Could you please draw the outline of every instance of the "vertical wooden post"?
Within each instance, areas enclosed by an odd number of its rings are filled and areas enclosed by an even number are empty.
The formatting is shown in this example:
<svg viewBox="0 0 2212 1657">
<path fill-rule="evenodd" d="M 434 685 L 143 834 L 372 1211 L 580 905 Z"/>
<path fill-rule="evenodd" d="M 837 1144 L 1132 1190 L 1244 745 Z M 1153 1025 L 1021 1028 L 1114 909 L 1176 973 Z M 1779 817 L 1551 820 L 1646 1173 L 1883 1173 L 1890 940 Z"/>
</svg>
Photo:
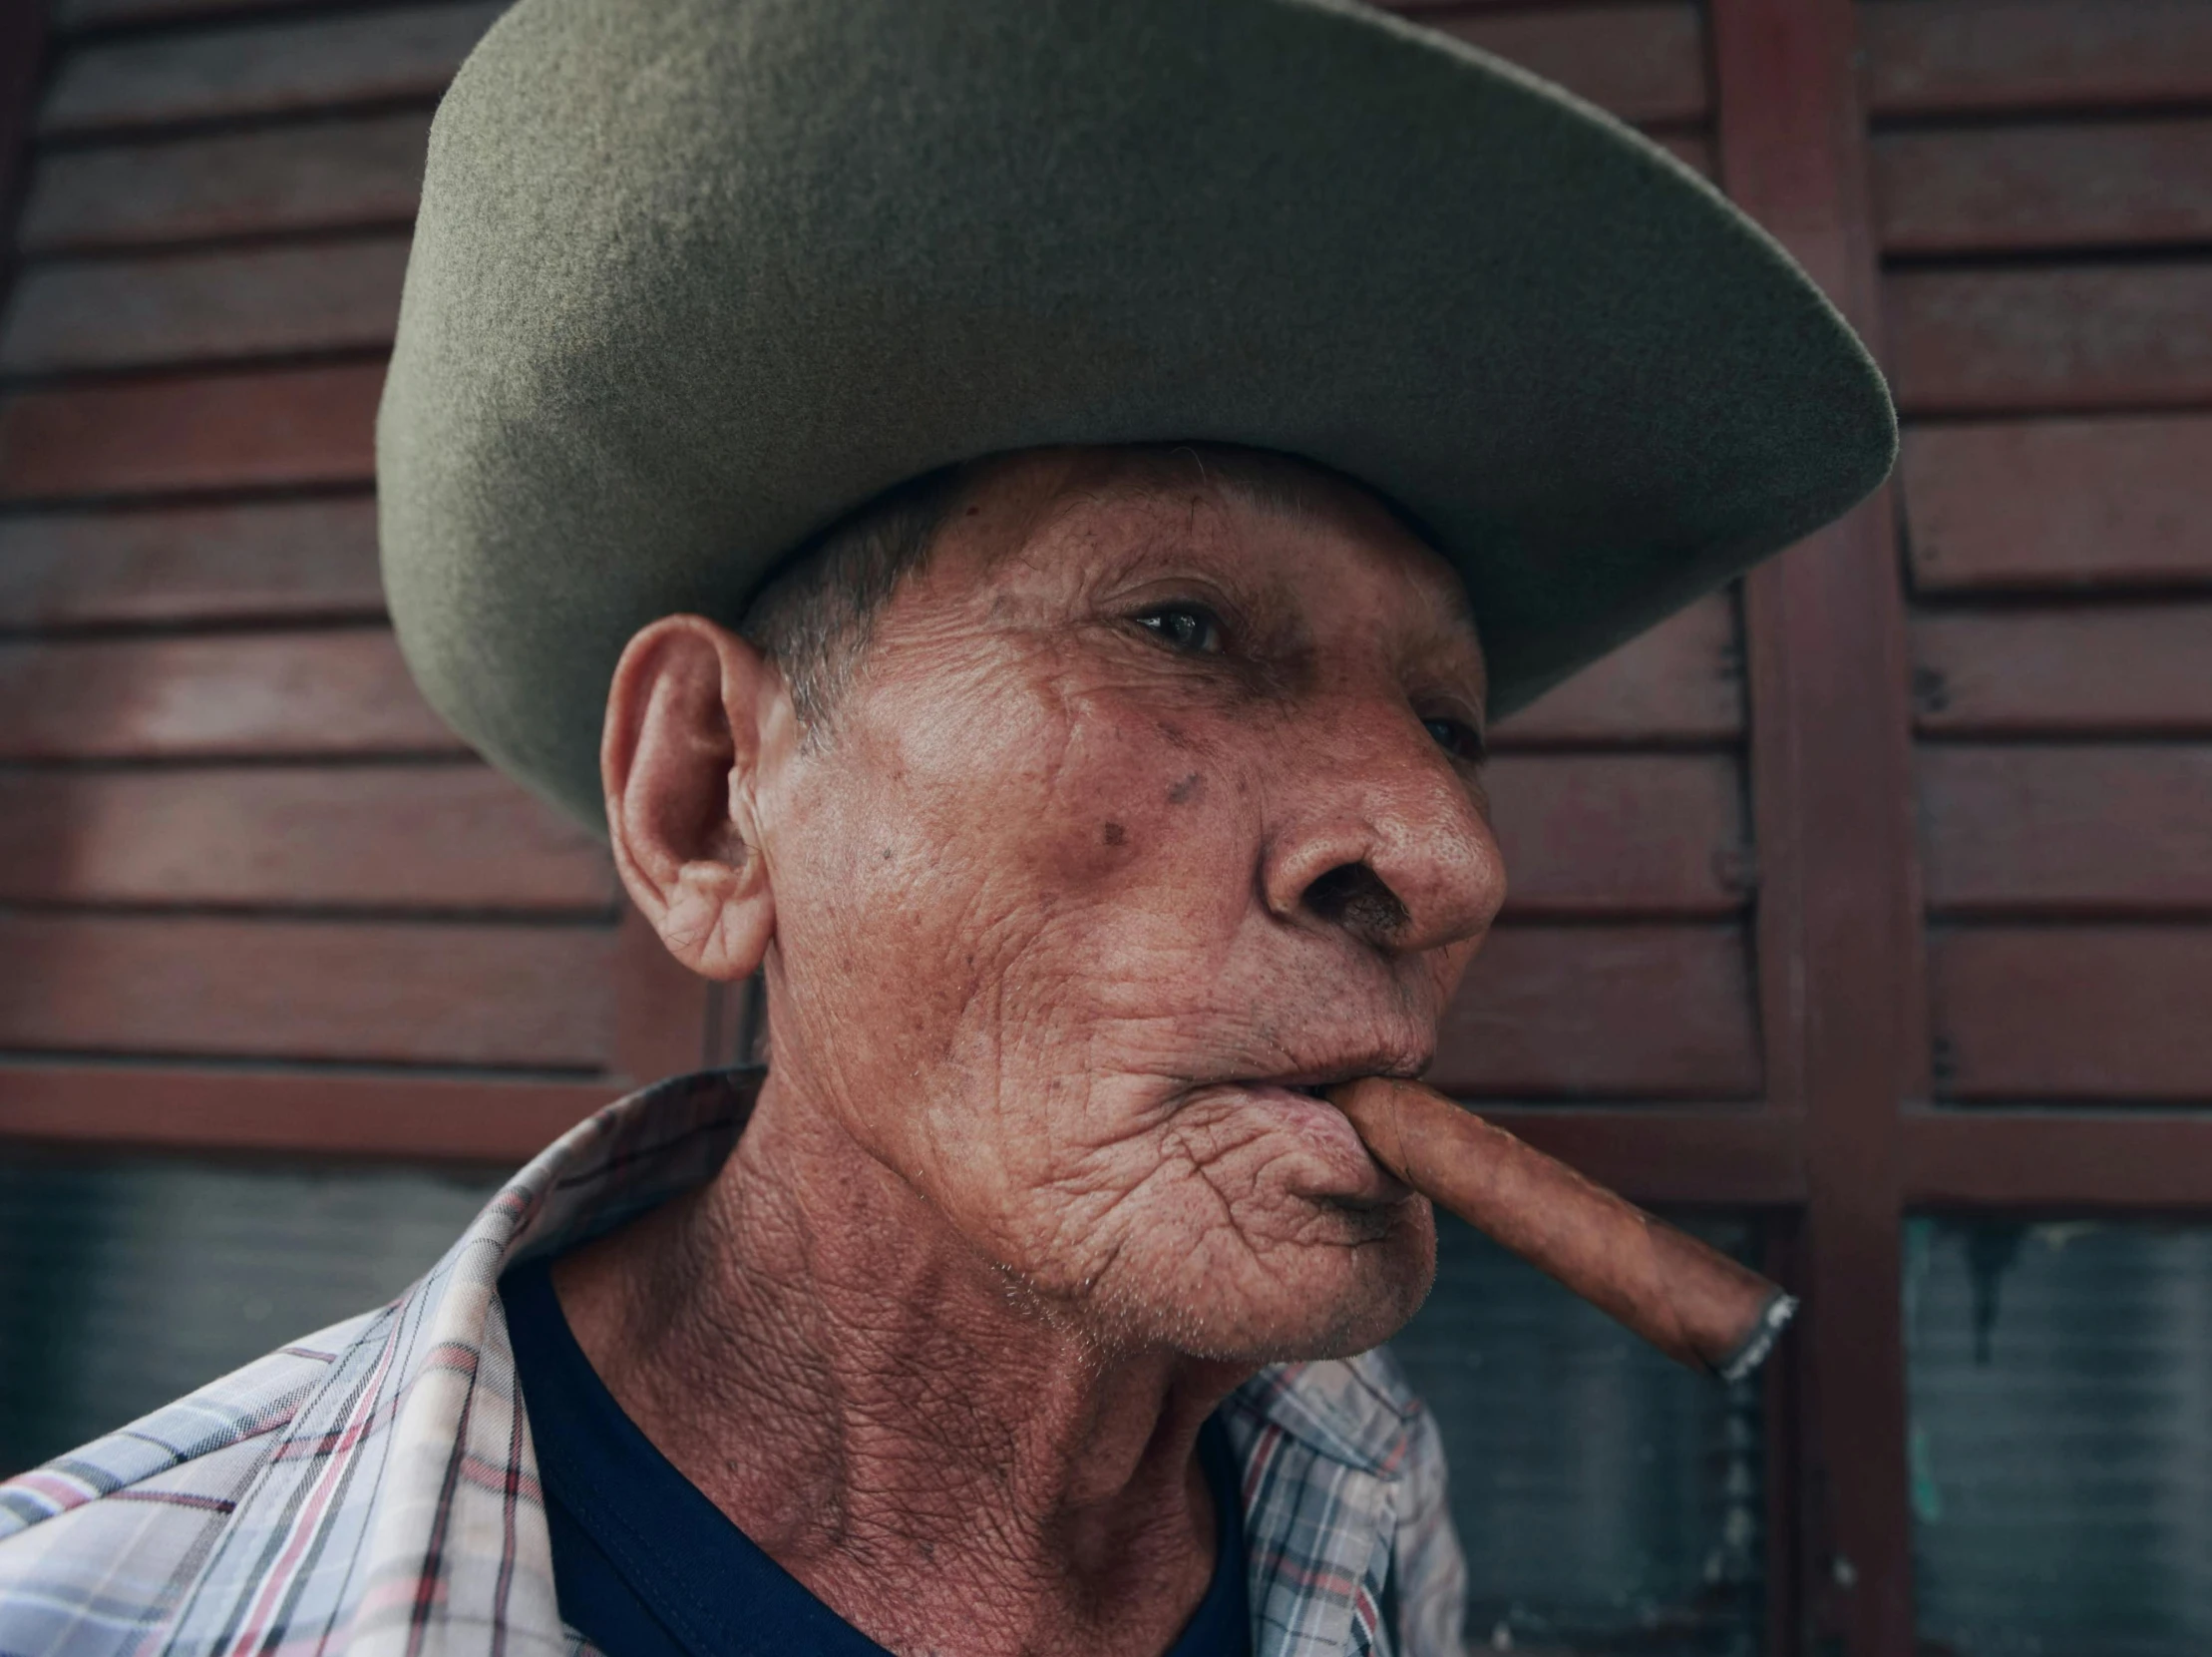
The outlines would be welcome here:
<svg viewBox="0 0 2212 1657">
<path fill-rule="evenodd" d="M 1810 1537 L 1808 1614 L 1819 1646 L 1837 1638 L 1848 1657 L 1911 1657 L 1913 1635 L 1901 1286 L 1901 1103 L 1926 1090 L 1926 1020 L 1911 789 L 1911 733 L 1903 608 L 1888 492 L 1747 579 L 1745 597 L 1754 809 L 1762 870 L 1757 935 L 1771 1104 L 1804 1113 L 1807 1201 L 1802 1249 L 1807 1308 L 1805 1383 L 1815 1435 L 1803 1448 Z M 1782 240 L 1877 349 L 1878 280 L 1865 195 L 1864 128 L 1856 94 L 1852 0 L 1710 0 L 1720 173 L 1731 196 Z"/>
<path fill-rule="evenodd" d="M 709 1035 L 714 1012 L 714 986 L 688 971 L 669 954 L 650 924 L 632 907 L 625 906 L 614 950 L 614 1064 L 620 1083 L 632 1088 L 707 1065 Z"/>
<path fill-rule="evenodd" d="M 29 148 L 48 32 L 47 17 L 49 0 L 0 0 L 0 299 L 5 297 L 12 271 L 16 212 L 29 172 Z"/>
</svg>

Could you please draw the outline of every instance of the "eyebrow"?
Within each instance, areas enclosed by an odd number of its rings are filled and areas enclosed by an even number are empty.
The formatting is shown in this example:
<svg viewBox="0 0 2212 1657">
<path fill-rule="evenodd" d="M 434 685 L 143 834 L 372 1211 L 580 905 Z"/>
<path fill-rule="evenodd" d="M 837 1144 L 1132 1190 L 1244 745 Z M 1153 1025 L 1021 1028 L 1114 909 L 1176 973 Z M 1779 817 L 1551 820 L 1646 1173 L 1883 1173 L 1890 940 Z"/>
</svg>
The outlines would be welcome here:
<svg viewBox="0 0 2212 1657">
<path fill-rule="evenodd" d="M 1413 660 L 1451 659 L 1454 663 L 1471 654 L 1479 694 L 1487 712 L 1490 684 L 1488 652 L 1464 591 L 1455 581 L 1447 612 L 1436 618 L 1410 641 Z"/>
</svg>

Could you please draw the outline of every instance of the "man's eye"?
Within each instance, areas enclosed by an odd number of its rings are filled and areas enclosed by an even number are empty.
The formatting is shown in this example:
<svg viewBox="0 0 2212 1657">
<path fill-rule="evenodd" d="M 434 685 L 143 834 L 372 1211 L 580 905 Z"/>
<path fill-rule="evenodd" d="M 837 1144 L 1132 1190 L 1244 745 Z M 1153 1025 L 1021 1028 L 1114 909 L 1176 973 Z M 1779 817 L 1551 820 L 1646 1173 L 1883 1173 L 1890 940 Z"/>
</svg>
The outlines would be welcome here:
<svg viewBox="0 0 2212 1657">
<path fill-rule="evenodd" d="M 1424 727 L 1440 747 L 1457 759 L 1470 764 L 1480 764 L 1487 758 L 1487 745 L 1482 734 L 1464 721 L 1450 717 L 1434 716 L 1423 719 Z"/>
<path fill-rule="evenodd" d="M 1223 623 L 1215 614 L 1204 606 L 1178 603 L 1154 608 L 1135 617 L 1139 624 L 1154 632 L 1170 647 L 1192 653 L 1219 653 L 1222 648 Z"/>
</svg>

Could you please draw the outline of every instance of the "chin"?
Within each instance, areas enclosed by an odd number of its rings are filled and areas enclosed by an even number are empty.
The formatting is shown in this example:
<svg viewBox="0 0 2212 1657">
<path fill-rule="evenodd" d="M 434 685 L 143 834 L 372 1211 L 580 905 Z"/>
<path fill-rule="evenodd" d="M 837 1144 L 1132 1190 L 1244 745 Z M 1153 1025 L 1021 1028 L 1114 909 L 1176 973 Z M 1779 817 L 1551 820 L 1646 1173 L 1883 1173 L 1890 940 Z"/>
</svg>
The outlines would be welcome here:
<svg viewBox="0 0 2212 1657">
<path fill-rule="evenodd" d="M 1205 1360 L 1256 1365 L 1349 1357 L 1381 1344 L 1399 1331 L 1425 1301 L 1436 1271 L 1433 1214 L 1425 1202 L 1411 1203 L 1382 1236 L 1350 1246 L 1331 1242 L 1300 1243 L 1260 1258 L 1248 1253 L 1233 1262 L 1212 1262 L 1204 1245 L 1185 1253 L 1167 1295 L 1123 1303 L 1133 1334 Z"/>
</svg>

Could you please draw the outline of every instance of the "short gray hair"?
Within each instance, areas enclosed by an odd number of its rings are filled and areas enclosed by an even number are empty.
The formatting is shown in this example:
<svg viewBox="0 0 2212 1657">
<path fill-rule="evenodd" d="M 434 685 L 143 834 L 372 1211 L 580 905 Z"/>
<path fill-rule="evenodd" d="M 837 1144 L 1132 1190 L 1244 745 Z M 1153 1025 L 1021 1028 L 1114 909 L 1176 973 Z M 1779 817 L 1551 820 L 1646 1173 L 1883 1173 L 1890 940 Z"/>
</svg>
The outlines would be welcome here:
<svg viewBox="0 0 2212 1657">
<path fill-rule="evenodd" d="M 747 605 L 737 630 L 781 670 L 790 691 L 804 741 L 817 740 L 865 652 L 875 621 L 901 582 L 923 566 L 938 532 L 962 491 L 966 468 L 954 466 L 927 473 L 883 493 L 804 543 Z"/>
<path fill-rule="evenodd" d="M 737 630 L 783 672 L 806 743 L 818 742 L 865 654 L 875 622 L 901 583 L 922 569 L 944 525 L 989 459 L 938 468 L 881 494 L 804 543 L 749 602 Z M 1375 500 L 1415 538 L 1434 548 L 1432 534 L 1402 509 L 1360 482 L 1291 454 L 1213 443 L 1157 443 L 1114 446 L 1115 457 L 1152 487 L 1168 488 L 1187 470 L 1193 480 L 1235 493 L 1254 505 L 1295 517 L 1324 512 L 1324 486 L 1333 480 Z"/>
</svg>

